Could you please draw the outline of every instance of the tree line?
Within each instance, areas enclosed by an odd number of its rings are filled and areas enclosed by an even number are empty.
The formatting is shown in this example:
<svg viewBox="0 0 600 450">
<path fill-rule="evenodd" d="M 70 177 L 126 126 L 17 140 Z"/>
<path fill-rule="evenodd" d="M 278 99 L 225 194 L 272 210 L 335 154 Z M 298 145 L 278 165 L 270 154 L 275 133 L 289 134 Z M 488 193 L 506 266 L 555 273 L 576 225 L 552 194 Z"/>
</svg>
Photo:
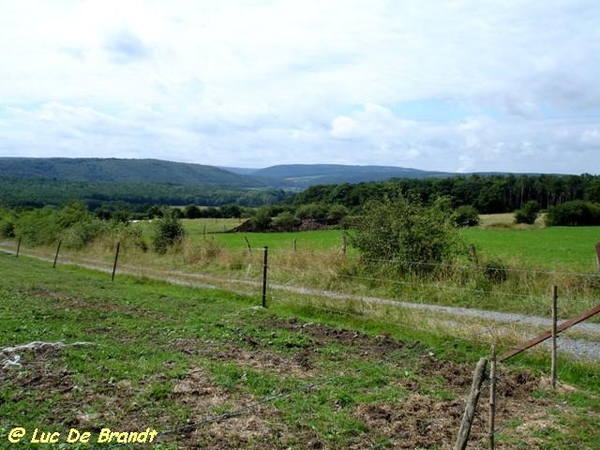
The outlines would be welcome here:
<svg viewBox="0 0 600 450">
<path fill-rule="evenodd" d="M 108 210 L 122 209 L 131 212 L 143 212 L 153 205 L 184 206 L 190 204 L 206 206 L 221 206 L 229 204 L 236 204 L 241 206 L 254 207 L 281 202 L 292 195 L 280 189 L 266 188 L 242 189 L 203 185 L 189 185 L 131 182 L 84 181 L 73 181 L 49 179 L 6 177 L 0 177 L 0 205 L 7 207 L 28 207 L 37 208 L 47 206 L 61 207 L 74 200 L 82 201 L 92 211 L 104 208 Z"/>
<path fill-rule="evenodd" d="M 313 186 L 295 195 L 291 201 L 296 205 L 318 203 L 343 205 L 353 211 L 359 211 L 361 206 L 372 200 L 388 198 L 393 199 L 399 196 L 416 197 L 429 204 L 439 197 L 448 197 L 453 208 L 469 205 L 474 207 L 479 213 L 488 214 L 513 212 L 520 209 L 530 201 L 535 201 L 543 211 L 570 201 L 579 200 L 600 203 L 600 176 L 588 175 L 483 175 L 475 174 L 467 176 L 457 176 L 441 178 L 409 179 L 394 179 L 387 181 L 352 184 L 322 185 Z"/>
</svg>

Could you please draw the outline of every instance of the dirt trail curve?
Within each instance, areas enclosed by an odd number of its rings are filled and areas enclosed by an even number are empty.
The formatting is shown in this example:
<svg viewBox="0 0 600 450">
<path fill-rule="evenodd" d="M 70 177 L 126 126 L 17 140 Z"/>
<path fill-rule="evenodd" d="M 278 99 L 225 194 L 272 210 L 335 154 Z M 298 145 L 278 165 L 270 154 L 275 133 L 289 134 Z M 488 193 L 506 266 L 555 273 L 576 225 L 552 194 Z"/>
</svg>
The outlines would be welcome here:
<svg viewBox="0 0 600 450">
<path fill-rule="evenodd" d="M 437 318 L 444 321 L 446 325 L 453 324 L 458 328 L 462 327 L 464 319 L 482 319 L 500 326 L 509 327 L 516 324 L 551 329 L 551 320 L 546 318 L 483 310 L 413 303 L 374 297 L 367 297 L 330 291 L 286 285 L 270 284 L 268 289 L 285 291 L 299 294 L 325 297 L 335 299 L 361 301 L 368 304 L 381 305 L 410 309 L 435 314 Z M 260 287 L 260 282 L 248 280 L 231 279 L 205 274 L 193 274 L 176 271 L 170 271 L 130 265 L 119 265 L 118 273 L 145 277 L 179 285 L 204 288 L 225 290 L 246 295 L 247 291 L 233 289 L 233 284 Z M 580 323 L 571 329 L 582 332 L 586 335 L 575 339 L 562 337 L 558 341 L 558 349 L 577 358 L 600 361 L 600 324 Z M 59 262 L 93 270 L 111 273 L 113 269 L 103 261 L 86 258 L 61 257 Z M 15 255 L 14 243 L 0 243 L 0 251 Z M 53 262 L 53 258 L 22 251 L 21 255 L 46 261 Z M 535 330 L 532 335 L 538 334 Z"/>
</svg>

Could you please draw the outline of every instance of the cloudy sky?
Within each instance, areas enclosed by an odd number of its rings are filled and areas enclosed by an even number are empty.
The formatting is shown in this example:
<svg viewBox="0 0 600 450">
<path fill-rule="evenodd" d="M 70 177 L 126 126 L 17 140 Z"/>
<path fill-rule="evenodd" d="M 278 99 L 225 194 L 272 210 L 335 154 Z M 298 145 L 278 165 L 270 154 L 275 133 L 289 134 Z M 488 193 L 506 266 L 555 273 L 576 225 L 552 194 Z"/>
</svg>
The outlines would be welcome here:
<svg viewBox="0 0 600 450">
<path fill-rule="evenodd" d="M 450 171 L 482 171 L 600 173 L 600 3 L 596 0 L 107 0 L 0 0 L 0 156 L 38 156 L 154 158 L 223 166 L 254 167 L 291 163 L 377 164 Z"/>
</svg>

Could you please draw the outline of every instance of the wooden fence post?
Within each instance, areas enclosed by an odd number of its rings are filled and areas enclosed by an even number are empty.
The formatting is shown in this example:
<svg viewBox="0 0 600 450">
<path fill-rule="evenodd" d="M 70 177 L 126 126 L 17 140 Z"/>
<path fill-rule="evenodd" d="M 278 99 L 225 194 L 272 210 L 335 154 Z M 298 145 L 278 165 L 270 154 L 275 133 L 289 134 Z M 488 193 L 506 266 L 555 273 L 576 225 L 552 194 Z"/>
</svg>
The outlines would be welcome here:
<svg viewBox="0 0 600 450">
<path fill-rule="evenodd" d="M 474 419 L 476 407 L 478 402 L 485 373 L 487 362 L 487 358 L 481 358 L 478 363 L 475 370 L 470 394 L 466 406 L 465 411 L 463 416 L 454 450 L 463 450 L 466 448 L 472 424 Z"/>
<path fill-rule="evenodd" d="M 496 402 L 496 356 L 495 347 L 493 344 L 491 350 L 490 373 L 490 388 L 489 411 L 489 449 L 494 450 L 495 446 L 495 424 Z"/>
<path fill-rule="evenodd" d="M 556 380 L 557 350 L 557 301 L 558 297 L 557 292 L 557 287 L 555 284 L 552 288 L 552 334 L 551 357 L 551 378 L 552 388 L 555 389 L 556 387 Z"/>
<path fill-rule="evenodd" d="M 595 246 L 597 262 L 597 270 L 600 271 L 600 242 L 597 242 Z"/>
<path fill-rule="evenodd" d="M 21 246 L 22 238 L 23 237 L 19 237 L 17 247 L 16 255 L 17 259 L 19 256 Z"/>
<path fill-rule="evenodd" d="M 470 244 L 469 247 L 469 256 L 472 262 L 476 265 L 478 265 L 478 257 L 476 247 L 474 244 Z"/>
<path fill-rule="evenodd" d="M 267 278 L 268 256 L 268 248 L 266 245 L 264 248 L 263 273 L 263 277 L 262 294 L 262 307 L 266 309 L 266 298 L 267 282 Z"/>
<path fill-rule="evenodd" d="M 61 246 L 61 244 L 62 240 L 59 240 L 55 256 L 53 264 L 53 268 L 56 268 L 57 258 L 58 260 L 59 253 Z"/>
<path fill-rule="evenodd" d="M 111 279 L 111 281 L 115 282 L 114 281 L 117 264 L 119 254 L 120 246 L 120 242 L 117 243 L 117 244 L 115 257 L 113 267 Z"/>
</svg>

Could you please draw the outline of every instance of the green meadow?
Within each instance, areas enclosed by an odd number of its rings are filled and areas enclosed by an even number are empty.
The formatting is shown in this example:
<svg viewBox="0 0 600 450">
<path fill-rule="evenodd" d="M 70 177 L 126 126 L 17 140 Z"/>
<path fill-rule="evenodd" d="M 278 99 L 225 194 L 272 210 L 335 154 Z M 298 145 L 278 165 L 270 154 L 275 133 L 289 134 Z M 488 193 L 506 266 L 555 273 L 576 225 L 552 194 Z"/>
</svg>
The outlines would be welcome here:
<svg viewBox="0 0 600 450">
<path fill-rule="evenodd" d="M 505 215 L 484 216 L 484 226 L 459 230 L 466 244 L 474 244 L 478 252 L 485 257 L 498 257 L 517 266 L 533 270 L 550 270 L 592 273 L 598 270 L 594 246 L 600 239 L 600 227 L 573 227 L 513 226 L 503 221 Z M 246 232 L 226 233 L 222 231 L 232 229 L 241 223 L 239 219 L 184 219 L 183 222 L 189 237 L 192 241 L 200 241 L 204 239 L 212 239 L 228 250 L 243 250 L 249 245 L 254 248 L 261 248 L 267 245 L 270 249 L 285 250 L 294 250 L 294 242 L 298 251 L 338 251 L 342 248 L 344 235 L 350 235 L 353 231 L 335 230 L 272 233 L 252 233 Z M 144 225 L 145 233 L 149 233 L 149 227 Z M 349 243 L 347 251 L 352 252 Z"/>
</svg>

